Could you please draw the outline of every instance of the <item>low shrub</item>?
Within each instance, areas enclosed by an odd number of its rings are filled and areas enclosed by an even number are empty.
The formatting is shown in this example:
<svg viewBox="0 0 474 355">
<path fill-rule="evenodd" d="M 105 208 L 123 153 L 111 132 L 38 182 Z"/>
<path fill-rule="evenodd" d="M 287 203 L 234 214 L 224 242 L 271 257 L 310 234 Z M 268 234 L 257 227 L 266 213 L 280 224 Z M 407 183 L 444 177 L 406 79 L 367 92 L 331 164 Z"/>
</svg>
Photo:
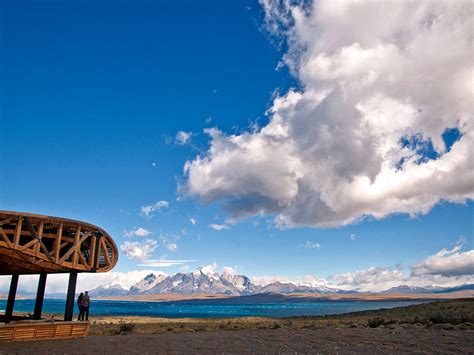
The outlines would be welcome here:
<svg viewBox="0 0 474 355">
<path fill-rule="evenodd" d="M 119 326 L 118 331 L 119 334 L 125 334 L 133 332 L 133 331 L 135 328 L 135 324 L 133 323 L 124 323 Z"/>
</svg>

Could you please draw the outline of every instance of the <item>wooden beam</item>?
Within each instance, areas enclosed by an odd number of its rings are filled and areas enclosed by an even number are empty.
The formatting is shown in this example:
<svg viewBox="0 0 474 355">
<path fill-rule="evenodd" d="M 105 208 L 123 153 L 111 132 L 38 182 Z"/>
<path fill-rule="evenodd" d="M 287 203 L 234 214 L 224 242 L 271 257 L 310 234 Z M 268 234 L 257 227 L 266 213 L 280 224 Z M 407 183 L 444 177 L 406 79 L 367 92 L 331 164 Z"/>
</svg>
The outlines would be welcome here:
<svg viewBox="0 0 474 355">
<path fill-rule="evenodd" d="M 44 223 L 45 222 L 41 221 L 38 230 L 38 238 L 41 242 L 42 244 L 43 231 L 44 227 Z M 40 245 L 38 243 L 35 247 L 35 252 L 38 253 L 40 249 Z"/>
<path fill-rule="evenodd" d="M 80 225 L 77 229 L 75 234 L 74 245 L 75 246 L 78 244 L 80 237 L 81 228 Z M 72 262 L 74 266 L 77 264 L 78 258 L 78 249 L 80 250 L 79 248 L 75 248 L 73 255 Z"/>
<path fill-rule="evenodd" d="M 95 234 L 93 234 L 91 241 L 90 257 L 89 264 L 92 269 L 94 266 L 95 259 L 96 241 L 97 238 Z"/>
<path fill-rule="evenodd" d="M 81 245 L 84 240 L 88 238 L 91 234 L 91 232 L 89 232 L 87 233 L 81 237 L 81 239 L 70 249 L 66 253 L 59 261 L 60 263 L 66 261 L 71 255 L 77 251 L 77 250 Z"/>
<path fill-rule="evenodd" d="M 79 259 L 80 263 L 84 264 L 82 265 L 88 266 L 88 264 L 85 258 L 80 250 L 77 253 L 78 257 L 79 255 Z"/>
<path fill-rule="evenodd" d="M 12 243 L 5 232 L 1 226 L 0 227 L 0 234 L 4 240 L 10 248 L 13 246 Z"/>
<path fill-rule="evenodd" d="M 23 251 L 27 249 L 36 244 L 37 245 L 39 246 L 39 241 L 35 239 L 32 240 L 28 242 L 28 243 L 24 245 L 19 248 L 20 251 Z M 36 250 L 36 245 L 35 248 Z"/>
<path fill-rule="evenodd" d="M 60 254 L 62 234 L 63 225 L 62 223 L 58 226 L 57 235 L 55 240 L 54 251 L 55 252 L 54 259 L 57 264 L 58 263 Z"/>
<path fill-rule="evenodd" d="M 2 226 L 6 224 L 7 224 L 15 219 L 15 217 L 10 217 L 12 218 L 7 218 L 2 220 L 1 222 L 0 220 L 0 226 Z"/>
<path fill-rule="evenodd" d="M 103 248 L 102 246 L 103 251 L 107 266 L 108 265 L 110 265 L 110 259 L 108 254 L 108 250 L 104 239 L 102 237 L 101 242 L 103 246 Z"/>
<path fill-rule="evenodd" d="M 20 216 L 17 223 L 14 240 L 14 245 L 17 246 L 19 245 L 21 232 L 22 228 L 23 218 L 23 216 Z"/>
</svg>

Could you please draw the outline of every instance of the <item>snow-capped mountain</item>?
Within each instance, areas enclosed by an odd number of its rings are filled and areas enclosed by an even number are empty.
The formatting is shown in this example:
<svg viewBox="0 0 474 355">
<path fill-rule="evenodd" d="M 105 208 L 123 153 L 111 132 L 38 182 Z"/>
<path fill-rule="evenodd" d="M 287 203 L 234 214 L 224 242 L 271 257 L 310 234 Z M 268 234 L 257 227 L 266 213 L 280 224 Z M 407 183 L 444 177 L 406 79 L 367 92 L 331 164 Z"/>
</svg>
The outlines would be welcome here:
<svg viewBox="0 0 474 355">
<path fill-rule="evenodd" d="M 166 278 L 166 275 L 160 274 L 150 273 L 142 280 L 137 283 L 131 287 L 129 292 L 132 294 L 139 294 L 147 291 L 151 289 Z"/>
<path fill-rule="evenodd" d="M 188 273 L 178 273 L 174 275 L 168 276 L 161 274 L 150 273 L 143 279 L 132 286 L 127 290 L 116 284 L 101 286 L 91 291 L 92 296 L 115 296 L 149 294 L 157 294 L 170 293 L 187 295 L 192 294 L 218 294 L 235 296 L 265 293 L 285 294 L 294 293 L 341 293 L 345 291 L 318 285 L 298 285 L 291 283 L 285 283 L 275 282 L 264 286 L 255 284 L 246 275 L 237 275 L 227 272 L 219 275 L 211 266 L 205 266 Z"/>
<path fill-rule="evenodd" d="M 335 288 L 320 286 L 298 285 L 291 283 L 274 282 L 263 286 L 259 287 L 259 293 L 275 293 L 280 294 L 303 293 L 314 293 L 323 294 L 342 293 L 346 292 Z"/>
<path fill-rule="evenodd" d="M 108 285 L 100 286 L 90 291 L 89 292 L 92 297 L 101 296 L 122 296 L 127 295 L 129 294 L 129 290 L 124 289 L 123 287 L 117 284 L 110 284 Z"/>
<path fill-rule="evenodd" d="M 252 283 L 250 279 L 246 276 L 242 275 L 236 275 L 229 273 L 225 273 L 221 275 L 221 277 L 230 283 L 236 288 L 238 289 L 241 294 L 249 294 L 254 293 L 259 290 L 259 286 L 256 285 Z"/>
<path fill-rule="evenodd" d="M 215 294 L 236 295 L 240 295 L 241 291 L 232 283 L 208 267 L 201 267 L 190 273 L 178 273 L 173 276 L 169 276 L 144 293 L 151 294 L 167 293 L 188 294 Z"/>
</svg>

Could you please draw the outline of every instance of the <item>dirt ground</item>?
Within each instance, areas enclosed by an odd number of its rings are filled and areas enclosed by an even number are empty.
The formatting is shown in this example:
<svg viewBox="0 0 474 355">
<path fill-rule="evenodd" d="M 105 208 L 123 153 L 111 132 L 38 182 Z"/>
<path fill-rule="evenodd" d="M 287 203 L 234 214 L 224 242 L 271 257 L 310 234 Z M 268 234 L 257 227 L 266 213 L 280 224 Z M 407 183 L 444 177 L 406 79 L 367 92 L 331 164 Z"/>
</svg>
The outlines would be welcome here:
<svg viewBox="0 0 474 355">
<path fill-rule="evenodd" d="M 381 329 L 321 328 L 323 329 L 299 330 L 277 329 L 203 332 L 188 333 L 136 334 L 108 336 L 91 336 L 81 339 L 0 344 L 0 354 L 66 354 L 75 353 L 79 354 L 100 353 L 122 354 L 131 353 L 147 354 L 151 353 L 174 354 L 190 354 L 275 353 L 292 354 L 303 353 L 342 354 L 400 354 L 404 353 L 425 354 L 439 353 L 474 354 L 474 330 L 445 330 L 416 328 L 412 329 Z"/>
</svg>

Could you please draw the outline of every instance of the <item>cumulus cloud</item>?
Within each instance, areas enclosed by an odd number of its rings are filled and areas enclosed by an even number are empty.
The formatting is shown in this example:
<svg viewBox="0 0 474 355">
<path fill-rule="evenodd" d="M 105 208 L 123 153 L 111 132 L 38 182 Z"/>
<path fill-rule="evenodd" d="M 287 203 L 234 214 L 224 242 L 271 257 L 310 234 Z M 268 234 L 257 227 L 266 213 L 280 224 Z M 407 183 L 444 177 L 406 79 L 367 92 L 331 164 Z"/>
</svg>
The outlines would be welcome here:
<svg viewBox="0 0 474 355">
<path fill-rule="evenodd" d="M 310 249 L 317 249 L 319 250 L 320 248 L 320 244 L 318 243 L 307 241 L 306 242 L 304 245 L 305 248 Z"/>
<path fill-rule="evenodd" d="M 412 276 L 433 275 L 437 275 L 449 277 L 453 276 L 474 275 L 474 250 L 461 251 L 463 245 L 457 245 L 451 249 L 443 249 L 419 263 L 412 266 L 411 270 Z"/>
<path fill-rule="evenodd" d="M 132 230 L 124 230 L 124 235 L 127 237 L 135 237 L 133 236 L 140 237 L 146 237 L 153 233 L 152 232 L 142 227 L 139 227 L 139 228 Z"/>
<path fill-rule="evenodd" d="M 125 241 L 120 247 L 122 251 L 127 257 L 131 259 L 142 260 L 148 259 L 152 252 L 156 249 L 158 245 L 157 241 L 151 239 L 147 239 L 143 242 L 135 241 Z"/>
<path fill-rule="evenodd" d="M 164 209 L 169 207 L 169 202 L 164 200 L 162 200 L 150 205 L 146 205 L 141 207 L 141 212 L 146 218 L 151 217 L 153 216 L 153 212 L 159 212 Z"/>
<path fill-rule="evenodd" d="M 224 224 L 211 224 L 208 226 L 212 229 L 218 231 L 231 229 L 230 228 L 228 225 Z"/>
<path fill-rule="evenodd" d="M 381 267 L 371 267 L 367 269 L 337 274 L 330 276 L 329 280 L 333 282 L 341 288 L 368 290 L 372 291 L 376 289 L 378 290 L 382 290 L 398 285 L 402 282 L 406 281 L 402 271 L 400 268 Z"/>
<path fill-rule="evenodd" d="M 441 200 L 459 203 L 474 198 L 474 121 L 472 116 L 473 78 L 472 49 L 473 34 L 472 29 L 473 6 L 468 2 L 360 2 L 321 0 L 302 6 L 285 1 L 262 0 L 268 26 L 272 31 L 286 40 L 289 49 L 282 59 L 299 81 L 299 89 L 292 89 L 282 96 L 276 96 L 268 112 L 270 118 L 267 125 L 257 130 L 230 135 L 213 128 L 204 131 L 210 136 L 210 148 L 206 153 L 185 164 L 184 170 L 187 177 L 186 192 L 201 199 L 204 203 L 222 201 L 231 219 L 240 219 L 250 216 L 271 214 L 278 225 L 337 226 L 351 223 L 367 216 L 379 219 L 394 213 L 425 214 Z M 448 142 L 445 130 L 454 128 L 457 135 Z"/>
<path fill-rule="evenodd" d="M 177 145 L 185 145 L 191 142 L 192 133 L 191 132 L 179 131 L 176 135 L 175 140 Z"/>
</svg>

